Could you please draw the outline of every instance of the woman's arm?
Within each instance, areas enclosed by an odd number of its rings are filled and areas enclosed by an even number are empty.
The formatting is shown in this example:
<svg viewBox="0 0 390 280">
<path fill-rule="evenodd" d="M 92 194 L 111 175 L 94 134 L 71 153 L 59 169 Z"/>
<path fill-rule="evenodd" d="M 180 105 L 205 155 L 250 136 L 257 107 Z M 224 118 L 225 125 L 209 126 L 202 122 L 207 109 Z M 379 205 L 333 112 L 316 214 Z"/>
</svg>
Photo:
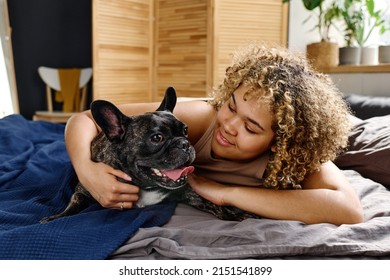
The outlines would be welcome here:
<svg viewBox="0 0 390 280">
<path fill-rule="evenodd" d="M 336 166 L 331 161 L 322 166 L 320 171 L 311 175 L 305 180 L 302 190 L 276 190 L 260 188 L 233 186 L 225 186 L 206 179 L 194 176 L 189 178 L 189 182 L 195 191 L 200 195 L 218 205 L 231 205 L 267 218 L 289 220 L 296 220 L 311 224 L 317 223 L 348 224 L 359 223 L 363 221 L 363 212 L 358 198 L 350 186 L 348 181 Z"/>
</svg>

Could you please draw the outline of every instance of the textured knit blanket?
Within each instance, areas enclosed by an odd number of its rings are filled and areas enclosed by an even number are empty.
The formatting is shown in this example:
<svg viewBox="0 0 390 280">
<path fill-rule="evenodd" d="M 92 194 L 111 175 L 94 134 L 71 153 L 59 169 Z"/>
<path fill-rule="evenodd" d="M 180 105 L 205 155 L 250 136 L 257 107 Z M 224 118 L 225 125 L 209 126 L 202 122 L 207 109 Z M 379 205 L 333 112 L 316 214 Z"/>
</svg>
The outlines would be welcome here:
<svg viewBox="0 0 390 280">
<path fill-rule="evenodd" d="M 134 209 L 123 211 L 102 208 L 98 203 L 92 205 L 77 215 L 62 218 L 43 224 L 38 223 L 41 218 L 60 212 L 66 207 L 77 181 L 77 177 L 73 169 L 64 145 L 64 125 L 38 121 L 29 121 L 18 115 L 12 115 L 0 120 L 0 259 L 105 259 L 141 227 L 161 226 L 169 220 L 175 209 L 175 204 L 167 204 L 157 205 L 143 209 Z"/>
</svg>

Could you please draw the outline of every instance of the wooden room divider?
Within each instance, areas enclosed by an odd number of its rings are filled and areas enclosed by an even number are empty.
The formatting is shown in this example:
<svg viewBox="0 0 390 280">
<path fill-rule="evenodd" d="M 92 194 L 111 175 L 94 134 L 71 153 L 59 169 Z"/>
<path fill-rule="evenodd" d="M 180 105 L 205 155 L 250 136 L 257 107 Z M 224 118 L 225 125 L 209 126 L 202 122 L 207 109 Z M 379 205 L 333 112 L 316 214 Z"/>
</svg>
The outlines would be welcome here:
<svg viewBox="0 0 390 280">
<path fill-rule="evenodd" d="M 230 54 L 234 49 L 251 40 L 256 40 L 287 45 L 288 14 L 288 5 L 279 0 L 248 0 L 242 1 L 228 0 L 93 0 L 93 99 L 106 99 L 116 103 L 160 101 L 167 86 L 174 86 L 179 96 L 198 97 L 206 96 L 212 87 L 221 82 L 226 68 L 230 61 Z"/>
</svg>

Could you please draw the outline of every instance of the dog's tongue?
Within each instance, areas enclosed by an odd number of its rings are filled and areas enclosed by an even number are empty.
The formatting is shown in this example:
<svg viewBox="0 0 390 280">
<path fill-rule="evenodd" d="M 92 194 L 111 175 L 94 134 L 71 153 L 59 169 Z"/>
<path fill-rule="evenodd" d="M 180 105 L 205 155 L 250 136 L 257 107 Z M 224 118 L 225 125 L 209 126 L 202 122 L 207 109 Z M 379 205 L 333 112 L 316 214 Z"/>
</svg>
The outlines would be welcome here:
<svg viewBox="0 0 390 280">
<path fill-rule="evenodd" d="M 192 173 L 193 172 L 195 168 L 192 166 L 187 166 L 182 168 L 171 170 L 161 170 L 162 173 L 171 179 L 175 181 L 181 177 Z"/>
</svg>

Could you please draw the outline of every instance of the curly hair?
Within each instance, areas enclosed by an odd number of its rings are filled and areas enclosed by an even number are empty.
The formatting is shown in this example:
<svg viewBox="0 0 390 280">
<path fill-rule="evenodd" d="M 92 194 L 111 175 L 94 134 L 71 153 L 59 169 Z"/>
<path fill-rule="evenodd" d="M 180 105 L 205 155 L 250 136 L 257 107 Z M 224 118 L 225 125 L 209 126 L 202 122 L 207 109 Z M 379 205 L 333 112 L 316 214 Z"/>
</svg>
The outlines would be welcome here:
<svg viewBox="0 0 390 280">
<path fill-rule="evenodd" d="M 328 76 L 317 72 L 309 65 L 303 54 L 277 46 L 270 47 L 262 44 L 252 43 L 237 50 L 233 55 L 232 65 L 226 69 L 226 73 L 223 83 L 212 91 L 210 103 L 218 110 L 230 97 L 240 84 L 249 85 L 251 89 L 246 93 L 246 97 L 255 97 L 259 100 L 265 101 L 274 117 L 274 122 L 272 128 L 275 134 L 274 141 L 274 148 L 263 179 L 265 187 L 278 188 L 301 188 L 301 183 L 308 174 L 318 171 L 321 164 L 333 159 L 347 146 L 350 127 L 349 116 L 350 110 L 339 91 Z"/>
</svg>

